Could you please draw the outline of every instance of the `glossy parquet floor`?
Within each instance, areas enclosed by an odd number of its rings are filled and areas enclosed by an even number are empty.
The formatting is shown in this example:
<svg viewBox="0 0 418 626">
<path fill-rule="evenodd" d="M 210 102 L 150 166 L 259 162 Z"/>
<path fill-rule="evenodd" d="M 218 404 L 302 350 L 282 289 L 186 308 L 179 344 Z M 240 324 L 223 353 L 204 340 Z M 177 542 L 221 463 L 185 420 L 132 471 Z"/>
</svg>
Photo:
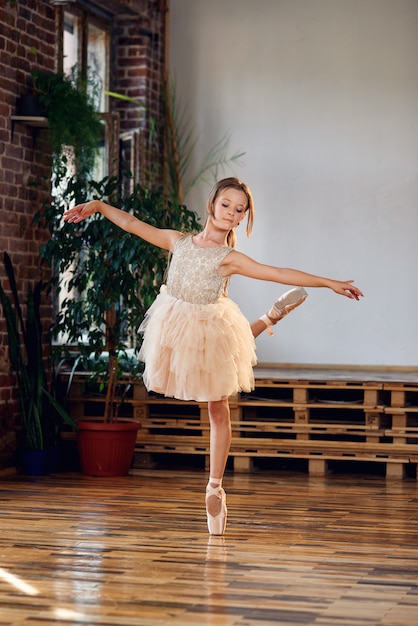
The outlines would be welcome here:
<svg viewBox="0 0 418 626">
<path fill-rule="evenodd" d="M 418 626 L 418 488 L 415 479 L 386 483 L 384 478 L 335 474 L 322 478 L 311 478 L 306 474 L 262 473 L 247 475 L 228 475 L 225 480 L 230 514 L 225 538 L 208 538 L 203 506 L 204 472 L 195 470 L 178 471 L 140 470 L 128 477 L 115 479 L 86 477 L 75 473 L 29 479 L 17 475 L 0 478 L 0 625 L 75 624 L 124 626 L 209 625 L 241 626 L 304 625 L 327 626 Z"/>
</svg>

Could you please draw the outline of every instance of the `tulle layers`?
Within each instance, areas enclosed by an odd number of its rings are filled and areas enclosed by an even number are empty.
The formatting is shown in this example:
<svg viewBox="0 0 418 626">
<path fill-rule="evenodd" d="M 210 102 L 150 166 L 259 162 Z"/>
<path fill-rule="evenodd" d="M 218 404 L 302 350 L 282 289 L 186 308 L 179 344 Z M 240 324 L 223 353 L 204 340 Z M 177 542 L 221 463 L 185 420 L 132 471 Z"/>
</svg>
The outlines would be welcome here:
<svg viewBox="0 0 418 626">
<path fill-rule="evenodd" d="M 218 400 L 241 391 L 248 392 L 254 388 L 254 380 L 253 367 L 256 362 L 254 339 L 248 322 L 236 304 L 227 297 L 222 296 L 213 304 L 193 304 L 173 297 L 165 290 L 159 294 L 148 311 L 140 330 L 145 335 L 139 357 L 145 363 L 144 382 L 147 389 L 176 399 L 201 401 Z"/>
</svg>

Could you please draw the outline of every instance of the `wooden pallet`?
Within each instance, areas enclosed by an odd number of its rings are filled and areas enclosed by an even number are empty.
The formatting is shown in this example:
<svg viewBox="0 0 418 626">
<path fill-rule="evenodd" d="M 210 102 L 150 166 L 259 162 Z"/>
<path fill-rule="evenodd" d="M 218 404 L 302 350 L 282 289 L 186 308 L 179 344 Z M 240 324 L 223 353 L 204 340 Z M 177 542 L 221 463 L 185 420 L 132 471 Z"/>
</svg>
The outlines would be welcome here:
<svg viewBox="0 0 418 626">
<path fill-rule="evenodd" d="M 235 471 L 251 471 L 256 457 L 308 459 L 309 473 L 317 475 L 327 472 L 329 461 L 366 461 L 386 464 L 386 476 L 396 478 L 403 476 L 407 465 L 418 463 L 418 370 L 407 373 L 363 370 L 316 369 L 273 368 L 256 371 L 256 386 L 254 392 L 230 398 L 232 433 L 231 455 Z M 123 404 L 125 416 L 130 416 L 141 422 L 142 427 L 138 434 L 136 449 L 137 454 L 152 459 L 154 455 L 171 454 L 209 455 L 209 421 L 206 403 L 179 401 L 147 393 L 141 383 L 133 383 L 131 397 Z M 77 417 L 99 415 L 104 401 L 103 397 L 83 395 L 82 378 L 78 377 L 70 399 Z"/>
</svg>

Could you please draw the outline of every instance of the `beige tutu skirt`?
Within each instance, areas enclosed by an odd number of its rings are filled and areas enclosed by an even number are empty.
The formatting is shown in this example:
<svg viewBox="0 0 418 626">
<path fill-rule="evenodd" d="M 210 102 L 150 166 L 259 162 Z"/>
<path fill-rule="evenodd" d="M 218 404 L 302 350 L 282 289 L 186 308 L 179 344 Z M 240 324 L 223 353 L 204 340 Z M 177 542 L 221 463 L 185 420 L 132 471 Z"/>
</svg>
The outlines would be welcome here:
<svg viewBox="0 0 418 626">
<path fill-rule="evenodd" d="M 164 290 L 158 296 L 148 311 L 140 329 L 144 336 L 139 358 L 145 363 L 144 382 L 146 389 L 171 397 L 183 400 L 194 400 L 199 402 L 214 401 L 241 391 L 248 392 L 254 388 L 254 380 L 253 367 L 256 362 L 254 339 L 248 322 L 236 304 L 226 296 L 221 296 L 214 304 L 194 304 L 177 299 Z"/>
</svg>

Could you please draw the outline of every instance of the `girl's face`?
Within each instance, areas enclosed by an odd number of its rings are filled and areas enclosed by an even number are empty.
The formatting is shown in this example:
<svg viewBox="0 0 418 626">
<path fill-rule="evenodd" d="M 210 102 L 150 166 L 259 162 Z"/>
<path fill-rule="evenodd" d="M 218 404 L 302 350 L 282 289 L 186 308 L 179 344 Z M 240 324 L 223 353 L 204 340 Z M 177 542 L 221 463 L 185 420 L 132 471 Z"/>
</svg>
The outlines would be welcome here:
<svg viewBox="0 0 418 626">
<path fill-rule="evenodd" d="M 248 206 L 248 202 L 246 194 L 243 191 L 232 188 L 228 188 L 220 192 L 214 201 L 213 212 L 213 220 L 215 225 L 222 229 L 229 231 L 236 227 L 244 218 Z"/>
</svg>

